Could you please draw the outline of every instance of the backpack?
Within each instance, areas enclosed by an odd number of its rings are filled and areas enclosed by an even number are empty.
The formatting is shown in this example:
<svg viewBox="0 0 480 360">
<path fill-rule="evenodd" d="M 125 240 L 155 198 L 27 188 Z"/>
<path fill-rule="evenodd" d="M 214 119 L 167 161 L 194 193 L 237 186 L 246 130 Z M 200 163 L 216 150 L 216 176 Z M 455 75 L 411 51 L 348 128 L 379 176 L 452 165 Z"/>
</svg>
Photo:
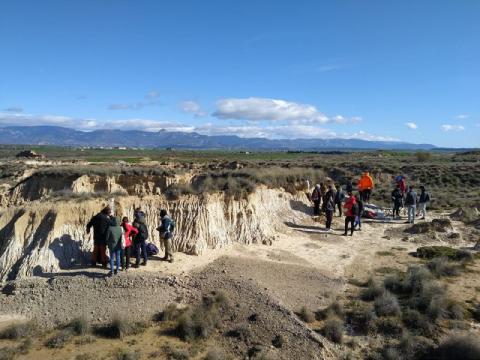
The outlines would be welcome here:
<svg viewBox="0 0 480 360">
<path fill-rule="evenodd" d="M 351 209 L 353 217 L 354 216 L 358 216 L 360 211 L 360 210 L 359 206 L 357 202 L 354 203 L 356 204 L 353 204 Z"/>
<path fill-rule="evenodd" d="M 157 255 L 159 252 L 159 250 L 156 245 L 152 243 L 148 243 L 146 246 L 146 251 L 148 256 L 150 256 Z"/>
<path fill-rule="evenodd" d="M 169 227 L 169 232 L 173 233 L 175 229 L 176 224 L 175 220 L 171 219 L 171 221 Z"/>
<path fill-rule="evenodd" d="M 143 240 L 147 240 L 149 235 L 148 234 L 148 230 L 145 224 L 141 223 L 139 223 L 138 230 L 139 231 L 136 237 L 137 238 L 141 241 Z"/>
</svg>

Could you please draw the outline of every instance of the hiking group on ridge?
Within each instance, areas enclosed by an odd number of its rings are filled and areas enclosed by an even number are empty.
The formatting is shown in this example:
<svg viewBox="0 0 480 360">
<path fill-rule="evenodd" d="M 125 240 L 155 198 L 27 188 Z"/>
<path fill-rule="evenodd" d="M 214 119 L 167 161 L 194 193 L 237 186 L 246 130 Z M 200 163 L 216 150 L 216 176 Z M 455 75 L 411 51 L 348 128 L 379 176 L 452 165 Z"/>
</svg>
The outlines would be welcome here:
<svg viewBox="0 0 480 360">
<path fill-rule="evenodd" d="M 332 181 L 316 184 L 312 192 L 309 196 L 313 204 L 313 216 L 318 217 L 323 214 L 325 215 L 326 223 L 325 227 L 327 232 L 331 231 L 333 216 L 338 208 L 339 218 L 344 214 L 345 218 L 344 233 L 342 234 L 346 237 L 350 231 L 351 237 L 355 230 L 361 230 L 362 221 L 362 217 L 367 216 L 371 216 L 370 212 L 366 211 L 365 205 L 369 205 L 371 196 L 375 185 L 372 177 L 368 172 L 364 172 L 357 183 L 358 195 L 353 195 L 353 186 L 350 180 L 346 180 L 346 195 L 340 183 L 334 186 Z M 423 185 L 420 188 L 421 192 L 418 197 L 412 184 L 407 187 L 405 177 L 401 175 L 394 179 L 396 185 L 391 194 L 392 205 L 392 219 L 398 220 L 401 219 L 400 210 L 405 207 L 407 211 L 408 218 L 406 223 L 414 224 L 416 217 L 421 215 L 421 219 L 425 219 L 427 212 L 427 205 L 430 200 L 430 196 Z"/>
<path fill-rule="evenodd" d="M 139 208 L 135 209 L 133 224 L 130 223 L 128 217 L 119 218 L 112 215 L 112 211 L 110 207 L 106 205 L 98 214 L 94 215 L 85 227 L 88 235 L 93 227 L 93 233 L 94 245 L 91 260 L 91 265 L 96 266 L 99 262 L 103 268 L 107 268 L 107 263 L 110 262 L 110 275 L 114 275 L 123 270 L 128 271 L 131 265 L 131 256 L 134 255 L 136 260 L 133 267 L 146 266 L 149 254 L 155 254 L 159 251 L 153 243 L 147 243 L 149 233 L 147 225 L 145 221 L 145 213 Z M 172 240 L 175 228 L 175 221 L 169 217 L 166 210 L 162 209 L 160 212 L 160 226 L 156 229 L 159 233 L 165 250 L 165 255 L 162 260 L 173 262 Z M 108 258 L 106 251 L 108 247 L 109 253 Z"/>
</svg>

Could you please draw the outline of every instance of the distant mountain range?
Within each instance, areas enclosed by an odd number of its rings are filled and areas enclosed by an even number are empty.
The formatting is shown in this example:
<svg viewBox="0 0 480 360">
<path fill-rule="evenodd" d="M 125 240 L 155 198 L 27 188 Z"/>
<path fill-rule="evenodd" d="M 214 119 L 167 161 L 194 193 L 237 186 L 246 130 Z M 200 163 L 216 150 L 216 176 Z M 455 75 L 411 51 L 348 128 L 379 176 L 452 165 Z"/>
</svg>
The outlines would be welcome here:
<svg viewBox="0 0 480 360">
<path fill-rule="evenodd" d="M 88 132 L 68 128 L 52 126 L 12 126 L 0 128 L 0 144 L 41 145 L 111 147 L 167 148 L 186 149 L 215 149 L 262 150 L 315 151 L 337 149 L 371 149 L 412 150 L 428 150 L 436 147 L 430 144 L 415 144 L 403 142 L 387 141 L 371 141 L 356 139 L 281 139 L 273 140 L 262 138 L 243 138 L 232 135 L 209 136 L 196 133 L 178 132 L 170 132 L 163 130 L 156 132 L 149 132 L 134 130 L 96 130 Z"/>
</svg>

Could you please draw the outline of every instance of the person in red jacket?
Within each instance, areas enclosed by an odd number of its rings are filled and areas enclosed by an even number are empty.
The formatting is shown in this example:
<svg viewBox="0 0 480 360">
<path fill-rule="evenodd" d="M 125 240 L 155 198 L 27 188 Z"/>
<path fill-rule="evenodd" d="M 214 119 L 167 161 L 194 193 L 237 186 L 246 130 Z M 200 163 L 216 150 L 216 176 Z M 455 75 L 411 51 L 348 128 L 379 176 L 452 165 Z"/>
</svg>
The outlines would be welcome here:
<svg viewBox="0 0 480 360">
<path fill-rule="evenodd" d="M 122 249 L 122 269 L 127 270 L 130 268 L 130 260 L 131 254 L 132 240 L 138 233 L 138 229 L 129 223 L 127 217 L 123 217 L 122 222 L 122 227 L 124 231 L 125 242 L 124 249 Z"/>
<path fill-rule="evenodd" d="M 345 231 L 343 235 L 347 237 L 348 231 L 348 225 L 350 224 L 351 228 L 350 233 L 351 236 L 353 236 L 354 228 L 355 217 L 358 215 L 358 204 L 357 204 L 355 196 L 350 192 L 349 191 L 348 196 L 348 197 L 344 205 L 345 221 Z"/>
</svg>

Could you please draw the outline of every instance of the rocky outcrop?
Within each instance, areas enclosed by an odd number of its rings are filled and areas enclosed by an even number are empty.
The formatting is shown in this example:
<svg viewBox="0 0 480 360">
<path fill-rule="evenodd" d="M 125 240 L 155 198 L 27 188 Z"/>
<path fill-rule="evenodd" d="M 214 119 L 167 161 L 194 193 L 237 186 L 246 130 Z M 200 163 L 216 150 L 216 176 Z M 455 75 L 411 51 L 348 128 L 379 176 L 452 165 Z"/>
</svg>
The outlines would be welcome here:
<svg viewBox="0 0 480 360">
<path fill-rule="evenodd" d="M 177 231 L 173 241 L 173 250 L 198 255 L 208 248 L 218 248 L 237 242 L 245 244 L 258 243 L 270 244 L 275 238 L 275 233 L 283 227 L 285 219 L 292 217 L 291 204 L 306 201 L 302 195 L 294 196 L 279 190 L 269 189 L 260 187 L 246 199 L 235 200 L 220 193 L 197 196 L 183 196 L 175 201 L 169 201 L 163 196 L 147 195 L 142 197 L 134 196 L 121 196 L 116 198 L 115 207 L 118 214 L 133 218 L 134 207 L 141 206 L 145 213 L 150 235 L 150 241 L 161 247 L 159 235 L 156 229 L 159 224 L 159 210 L 165 207 L 176 221 Z M 108 202 L 106 198 L 75 201 L 32 201 L 19 206 L 11 206 L 0 212 L 0 280 L 14 279 L 20 277 L 57 271 L 88 263 L 89 254 L 93 246 L 92 236 L 85 233 L 85 226 L 90 218 Z M 77 178 L 74 183 L 78 190 L 88 189 L 93 182 Z M 115 189 L 114 184 L 123 184 L 122 188 L 129 188 L 127 182 L 121 182 L 116 179 L 108 184 L 109 179 L 103 183 L 111 189 Z M 157 185 L 153 183 L 150 189 L 154 189 Z"/>
<path fill-rule="evenodd" d="M 109 176 L 92 175 L 72 176 L 56 176 L 36 175 L 34 174 L 18 184 L 12 189 L 3 203 L 7 203 L 17 205 L 51 196 L 68 193 L 77 194 L 100 193 L 121 194 L 142 196 L 147 195 L 157 195 L 161 194 L 172 184 L 182 179 L 180 176 L 136 175 L 125 175 L 121 174 Z"/>
</svg>

